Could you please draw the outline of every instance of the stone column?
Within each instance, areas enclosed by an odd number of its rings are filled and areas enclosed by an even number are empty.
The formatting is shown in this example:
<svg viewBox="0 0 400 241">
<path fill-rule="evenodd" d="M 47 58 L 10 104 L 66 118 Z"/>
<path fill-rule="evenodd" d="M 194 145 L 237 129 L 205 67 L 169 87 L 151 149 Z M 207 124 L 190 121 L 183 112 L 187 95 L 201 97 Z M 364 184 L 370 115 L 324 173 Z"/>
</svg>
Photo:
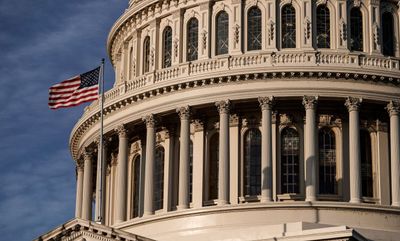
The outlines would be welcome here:
<svg viewBox="0 0 400 241">
<path fill-rule="evenodd" d="M 192 200 L 194 208 L 201 208 L 203 204 L 204 180 L 204 124 L 204 120 L 197 119 L 193 121 L 194 128 L 193 149 L 193 174 L 192 179 L 193 187 Z"/>
<path fill-rule="evenodd" d="M 155 147 L 155 122 L 154 115 L 151 114 L 142 118 L 146 125 L 146 150 L 145 169 L 144 202 L 144 208 L 143 215 L 145 216 L 150 215 L 154 213 L 153 203 L 154 195 L 153 191 L 154 189 L 154 169 Z"/>
<path fill-rule="evenodd" d="M 359 132 L 360 127 L 359 114 L 359 107 L 362 101 L 362 99 L 350 97 L 346 99 L 345 105 L 349 112 L 349 162 L 350 184 L 350 203 L 361 203 L 361 172 L 360 165 L 361 167 L 360 144 L 360 136 Z"/>
<path fill-rule="evenodd" d="M 190 139 L 190 121 L 189 123 L 190 115 L 190 109 L 189 105 L 184 107 L 181 107 L 176 110 L 179 115 L 180 119 L 180 146 L 179 169 L 179 192 L 178 209 L 185 209 L 189 208 L 189 192 L 190 170 Z"/>
<path fill-rule="evenodd" d="M 306 112 L 305 135 L 304 150 L 305 172 L 306 196 L 305 201 L 316 201 L 316 157 L 317 153 L 316 148 L 317 143 L 316 142 L 317 133 L 316 120 L 316 108 L 318 97 L 316 96 L 304 96 L 302 102 L 305 108 Z"/>
<path fill-rule="evenodd" d="M 262 138 L 261 143 L 261 202 L 268 202 L 272 201 L 272 111 L 273 97 L 259 97 L 258 99 L 262 112 L 262 125 L 261 123 L 262 129 L 261 134 Z"/>
<path fill-rule="evenodd" d="M 103 163 L 101 163 L 101 159 L 100 150 L 102 149 L 100 145 L 100 138 L 96 139 L 96 143 L 98 146 L 97 173 L 96 171 L 96 196 L 95 205 L 96 203 L 95 210 L 95 221 L 104 224 L 105 208 L 105 200 L 106 196 L 105 193 L 106 185 L 105 181 L 106 171 L 106 152 L 107 154 L 106 148 L 107 144 L 103 138 Z M 100 200 L 101 197 L 101 202 Z"/>
<path fill-rule="evenodd" d="M 391 163 L 390 161 L 391 169 L 391 185 L 392 199 L 391 197 L 392 206 L 400 207 L 400 150 L 399 152 L 400 144 L 400 126 L 399 117 L 400 107 L 400 103 L 391 101 L 387 106 L 388 111 L 390 116 L 390 157 Z"/>
<path fill-rule="evenodd" d="M 127 173 L 128 151 L 128 139 L 126 127 L 123 125 L 117 126 L 116 132 L 118 133 L 119 141 L 118 159 L 117 170 L 118 175 L 117 176 L 116 196 L 115 213 L 115 223 L 117 224 L 121 222 L 126 221 L 127 203 Z"/>
<path fill-rule="evenodd" d="M 77 177 L 76 198 L 76 202 L 75 217 L 80 218 L 81 218 L 82 212 L 82 200 L 83 188 L 83 184 L 84 166 L 82 160 L 78 160 L 77 162 L 76 169 Z"/>
<path fill-rule="evenodd" d="M 224 205 L 229 203 L 229 143 L 229 119 L 230 103 L 229 99 L 224 101 L 220 101 L 215 103 L 218 109 L 220 116 L 220 120 L 219 125 L 220 123 L 219 142 L 219 161 L 218 184 L 218 205 Z"/>
<path fill-rule="evenodd" d="M 81 218 L 87 220 L 91 220 L 92 216 L 92 199 L 93 193 L 92 172 L 92 153 L 86 150 L 85 150 L 83 154 L 84 156 L 84 167 L 83 184 L 83 188 L 82 209 L 82 213 Z"/>
</svg>

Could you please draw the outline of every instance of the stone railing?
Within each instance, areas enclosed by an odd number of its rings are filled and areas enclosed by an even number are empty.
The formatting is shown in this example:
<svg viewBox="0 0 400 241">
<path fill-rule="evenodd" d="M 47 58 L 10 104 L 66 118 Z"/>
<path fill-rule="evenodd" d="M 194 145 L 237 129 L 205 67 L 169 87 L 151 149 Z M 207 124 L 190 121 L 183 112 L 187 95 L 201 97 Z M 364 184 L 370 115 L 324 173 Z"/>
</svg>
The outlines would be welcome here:
<svg viewBox="0 0 400 241">
<path fill-rule="evenodd" d="M 248 68 L 255 69 L 259 68 L 261 72 L 268 72 L 283 71 L 287 67 L 294 68 L 311 67 L 315 66 L 315 71 L 329 71 L 334 67 L 343 69 L 342 71 L 354 72 L 361 71 L 363 73 L 367 70 L 374 71 L 379 70 L 378 75 L 383 73 L 380 71 L 386 71 L 388 75 L 400 75 L 400 70 L 399 59 L 376 56 L 371 56 L 348 53 L 312 52 L 280 52 L 276 53 L 271 53 L 247 54 L 236 56 L 229 56 L 185 63 L 180 65 L 154 71 L 127 81 L 123 86 L 117 86 L 105 93 L 105 103 L 107 104 L 120 96 L 130 92 L 136 92 L 143 88 L 153 84 L 158 84 L 167 81 L 180 82 L 180 80 L 184 81 L 189 77 L 193 79 L 198 78 L 204 78 L 205 75 L 210 76 L 214 75 L 217 76 L 225 74 L 230 70 L 241 71 L 241 69 L 245 75 Z M 98 100 L 84 110 L 86 111 L 93 110 L 92 106 L 98 106 Z M 356 70 L 361 68 L 364 70 Z M 328 67 L 330 69 L 323 69 Z"/>
</svg>

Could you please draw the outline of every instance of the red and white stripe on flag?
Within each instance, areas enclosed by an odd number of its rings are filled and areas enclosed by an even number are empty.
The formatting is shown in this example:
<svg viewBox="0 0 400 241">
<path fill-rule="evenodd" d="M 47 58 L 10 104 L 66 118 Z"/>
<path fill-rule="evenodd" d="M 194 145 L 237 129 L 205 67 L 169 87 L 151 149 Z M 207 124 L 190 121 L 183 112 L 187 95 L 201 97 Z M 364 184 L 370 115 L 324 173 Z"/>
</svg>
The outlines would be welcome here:
<svg viewBox="0 0 400 241">
<path fill-rule="evenodd" d="M 56 109 L 66 107 L 73 107 L 85 102 L 96 100 L 98 99 L 98 84 L 82 88 L 80 88 L 82 80 L 80 75 L 64 81 L 52 86 L 49 90 L 49 102 L 48 104 L 50 109 Z"/>
</svg>

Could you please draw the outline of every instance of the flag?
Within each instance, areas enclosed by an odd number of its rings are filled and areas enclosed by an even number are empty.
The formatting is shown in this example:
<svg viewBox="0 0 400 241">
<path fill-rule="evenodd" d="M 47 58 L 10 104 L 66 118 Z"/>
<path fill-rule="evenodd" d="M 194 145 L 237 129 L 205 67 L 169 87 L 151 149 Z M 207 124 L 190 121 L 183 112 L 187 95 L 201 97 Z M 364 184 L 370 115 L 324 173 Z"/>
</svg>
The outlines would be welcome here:
<svg viewBox="0 0 400 241">
<path fill-rule="evenodd" d="M 100 67 L 97 68 L 80 75 L 74 77 L 52 86 L 49 90 L 49 102 L 48 104 L 50 109 L 56 109 L 66 107 L 70 107 L 78 105 L 85 102 L 96 100 L 98 99 L 98 88 L 100 72 Z"/>
</svg>

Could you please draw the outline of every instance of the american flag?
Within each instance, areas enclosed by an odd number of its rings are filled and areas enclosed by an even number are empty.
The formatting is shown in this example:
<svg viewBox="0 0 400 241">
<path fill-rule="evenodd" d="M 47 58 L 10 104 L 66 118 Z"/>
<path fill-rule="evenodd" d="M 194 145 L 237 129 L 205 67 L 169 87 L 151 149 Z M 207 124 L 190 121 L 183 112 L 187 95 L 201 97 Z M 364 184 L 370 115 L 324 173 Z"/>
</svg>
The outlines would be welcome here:
<svg viewBox="0 0 400 241">
<path fill-rule="evenodd" d="M 99 81 L 100 67 L 97 68 L 80 75 L 74 77 L 52 86 L 49 90 L 49 102 L 48 104 L 50 109 L 56 109 L 66 107 L 70 107 L 78 105 L 85 102 L 96 100 L 98 99 L 98 85 Z"/>
</svg>

